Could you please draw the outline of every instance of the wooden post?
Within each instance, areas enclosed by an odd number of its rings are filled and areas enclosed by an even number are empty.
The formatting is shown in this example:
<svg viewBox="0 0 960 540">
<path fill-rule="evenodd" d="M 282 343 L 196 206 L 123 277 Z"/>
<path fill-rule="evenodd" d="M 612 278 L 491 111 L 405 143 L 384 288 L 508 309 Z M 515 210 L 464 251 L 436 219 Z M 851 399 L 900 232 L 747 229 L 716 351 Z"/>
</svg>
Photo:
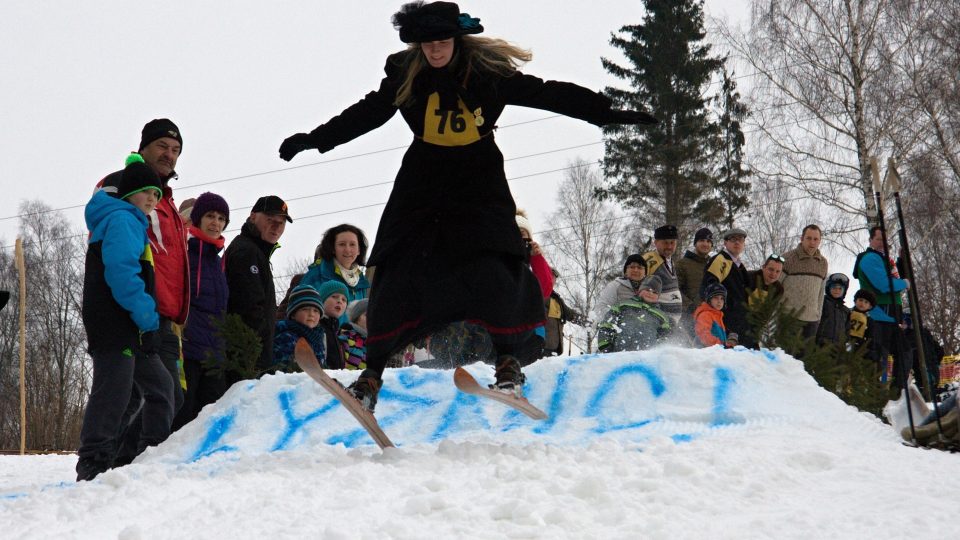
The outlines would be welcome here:
<svg viewBox="0 0 960 540">
<path fill-rule="evenodd" d="M 26 440 L 26 403 L 25 380 L 25 323 L 26 289 L 25 264 L 22 239 L 17 238 L 15 245 L 15 255 L 19 278 L 19 365 L 20 401 L 20 423 L 21 431 L 20 452 L 21 456 L 25 454 Z"/>
</svg>

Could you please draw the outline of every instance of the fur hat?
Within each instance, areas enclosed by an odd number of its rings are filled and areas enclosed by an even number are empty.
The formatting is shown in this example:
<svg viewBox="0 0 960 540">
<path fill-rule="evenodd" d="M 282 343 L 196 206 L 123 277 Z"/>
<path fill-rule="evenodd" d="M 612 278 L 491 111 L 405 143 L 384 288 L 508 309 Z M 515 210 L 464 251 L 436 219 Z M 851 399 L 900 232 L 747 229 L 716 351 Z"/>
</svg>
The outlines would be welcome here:
<svg viewBox="0 0 960 540">
<path fill-rule="evenodd" d="M 183 141 L 179 129 L 173 122 L 168 119 L 155 119 L 145 124 L 142 130 L 141 139 L 138 152 L 143 150 L 147 146 L 158 139 L 165 137 L 173 138 L 179 142 L 182 150 Z"/>
<path fill-rule="evenodd" d="M 865 289 L 860 288 L 855 294 L 854 297 L 854 302 L 858 299 L 863 299 L 870 303 L 871 307 L 875 307 L 877 305 L 877 301 L 876 294 L 872 291 Z"/>
<path fill-rule="evenodd" d="M 321 303 L 326 301 L 328 297 L 336 293 L 342 294 L 344 297 L 348 297 L 348 290 L 345 284 L 338 280 L 330 280 L 321 284 L 317 289 L 318 292 L 321 299 Z"/>
<path fill-rule="evenodd" d="M 355 323 L 360 317 L 366 313 L 368 304 L 368 299 L 364 298 L 362 299 L 354 300 L 348 304 L 347 311 L 347 315 L 348 319 L 351 323 Z"/>
<path fill-rule="evenodd" d="M 662 282 L 659 276 L 651 275 L 644 278 L 640 286 L 640 290 L 644 290 L 649 289 L 659 295 L 662 290 Z"/>
<path fill-rule="evenodd" d="M 400 39 L 405 43 L 418 43 L 443 40 L 469 34 L 477 34 L 483 32 L 483 26 L 479 24 L 481 19 L 471 17 L 466 13 L 461 13 L 457 3 L 440 1 L 428 3 L 418 1 L 405 4 L 392 16 L 392 24 L 399 32 Z"/>
<path fill-rule="evenodd" d="M 646 262 L 641 254 L 637 253 L 638 254 L 632 254 L 627 257 L 624 263 L 623 269 L 623 273 L 625 274 L 628 266 L 633 263 L 637 263 L 643 266 L 646 271 Z"/>
<path fill-rule="evenodd" d="M 531 224 L 529 220 L 526 215 L 525 211 L 521 209 L 517 209 L 515 218 L 518 228 L 527 232 L 532 239 L 533 233 L 533 229 Z"/>
<path fill-rule="evenodd" d="M 654 240 L 663 240 L 678 239 L 678 233 L 677 228 L 673 225 L 662 225 L 664 226 L 657 227 L 654 231 Z"/>
<path fill-rule="evenodd" d="M 286 318 L 291 318 L 295 313 L 299 309 L 310 306 L 314 307 L 323 313 L 323 301 L 317 289 L 309 285 L 299 285 L 291 291 L 286 310 Z"/>
<path fill-rule="evenodd" d="M 117 198 L 125 199 L 136 193 L 152 189 L 157 192 L 158 199 L 162 197 L 161 181 L 154 170 L 144 162 L 143 157 L 136 153 L 132 153 L 127 157 L 120 181 L 118 185 L 116 194 Z"/>
<path fill-rule="evenodd" d="M 190 219 L 193 224 L 199 227 L 201 218 L 208 212 L 214 211 L 223 214 L 226 219 L 226 225 L 229 225 L 229 207 L 226 201 L 220 196 L 211 192 L 203 192 L 196 200 L 190 213 Z"/>
</svg>

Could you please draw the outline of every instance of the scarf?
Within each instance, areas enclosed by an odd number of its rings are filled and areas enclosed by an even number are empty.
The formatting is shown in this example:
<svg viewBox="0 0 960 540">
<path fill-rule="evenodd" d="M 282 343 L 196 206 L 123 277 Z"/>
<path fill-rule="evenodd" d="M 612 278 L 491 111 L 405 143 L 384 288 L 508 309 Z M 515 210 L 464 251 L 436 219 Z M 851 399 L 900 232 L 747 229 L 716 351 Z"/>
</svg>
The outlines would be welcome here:
<svg viewBox="0 0 960 540">
<path fill-rule="evenodd" d="M 336 273 L 341 276 L 349 287 L 354 288 L 358 283 L 361 276 L 360 266 L 355 263 L 351 269 L 347 269 L 340 265 L 338 261 L 334 259 Z"/>
</svg>

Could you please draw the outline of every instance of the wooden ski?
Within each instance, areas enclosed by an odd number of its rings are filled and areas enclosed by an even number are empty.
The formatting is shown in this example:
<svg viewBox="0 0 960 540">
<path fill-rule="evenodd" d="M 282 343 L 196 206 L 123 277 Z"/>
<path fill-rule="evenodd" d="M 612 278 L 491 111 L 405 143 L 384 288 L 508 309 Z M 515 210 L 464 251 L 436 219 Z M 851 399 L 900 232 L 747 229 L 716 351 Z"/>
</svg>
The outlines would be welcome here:
<svg viewBox="0 0 960 540">
<path fill-rule="evenodd" d="M 317 382 L 333 396 L 345 408 L 349 411 L 381 449 L 395 446 L 380 427 L 374 415 L 368 411 L 339 383 L 328 375 L 319 363 L 313 350 L 304 338 L 300 338 L 297 342 L 295 348 L 295 360 L 304 372 Z"/>
<path fill-rule="evenodd" d="M 513 395 L 481 386 L 476 380 L 468 371 L 461 367 L 457 367 L 454 373 L 454 381 L 457 388 L 464 393 L 486 397 L 507 405 L 523 413 L 529 417 L 536 420 L 544 420 L 548 418 L 547 414 L 538 408 L 534 406 L 525 398 L 518 398 Z"/>
</svg>

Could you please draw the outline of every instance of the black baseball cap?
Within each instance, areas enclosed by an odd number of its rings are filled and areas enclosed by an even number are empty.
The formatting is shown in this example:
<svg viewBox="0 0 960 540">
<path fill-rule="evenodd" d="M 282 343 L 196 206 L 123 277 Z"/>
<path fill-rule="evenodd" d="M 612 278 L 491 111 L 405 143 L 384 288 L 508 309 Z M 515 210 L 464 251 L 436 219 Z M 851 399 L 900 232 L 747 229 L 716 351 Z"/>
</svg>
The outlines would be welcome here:
<svg viewBox="0 0 960 540">
<path fill-rule="evenodd" d="M 252 208 L 252 212 L 258 212 L 271 215 L 281 215 L 285 217 L 288 222 L 292 223 L 294 221 L 289 214 L 287 205 L 280 197 L 273 195 L 260 197 Z"/>
</svg>

